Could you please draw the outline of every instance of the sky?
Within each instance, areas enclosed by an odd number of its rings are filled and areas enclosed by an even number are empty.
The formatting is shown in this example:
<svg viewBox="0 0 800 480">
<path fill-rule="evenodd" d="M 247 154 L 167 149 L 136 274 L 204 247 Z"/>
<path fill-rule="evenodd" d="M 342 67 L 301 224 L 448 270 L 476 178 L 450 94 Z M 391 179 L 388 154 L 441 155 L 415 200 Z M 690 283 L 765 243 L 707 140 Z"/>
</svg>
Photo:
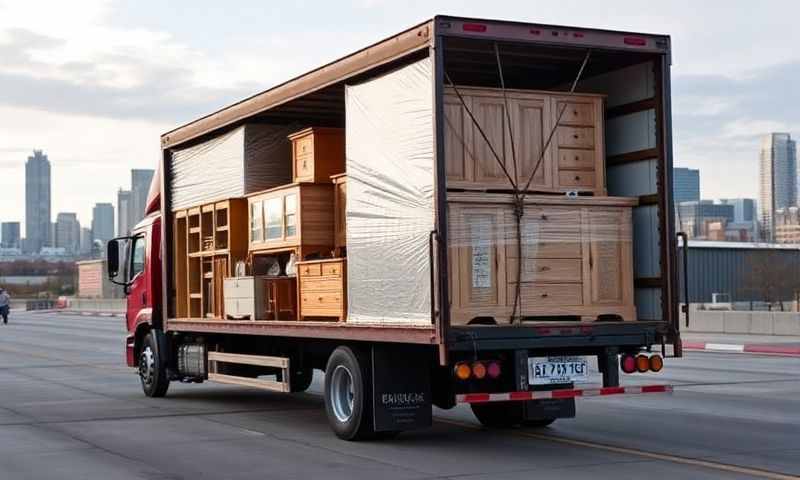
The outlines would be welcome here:
<svg viewBox="0 0 800 480">
<path fill-rule="evenodd" d="M 34 148 L 44 150 L 52 164 L 52 220 L 60 212 L 76 212 L 83 226 L 90 225 L 92 205 L 97 202 L 116 202 L 116 190 L 130 187 L 130 168 L 154 168 L 159 158 L 159 135 L 177 126 L 386 37 L 437 14 L 446 14 L 669 34 L 673 44 L 673 131 L 675 165 L 700 169 L 703 198 L 757 197 L 759 136 L 772 131 L 787 131 L 800 137 L 800 90 L 795 86 L 800 74 L 800 31 L 797 27 L 800 3 L 792 1 L 576 1 L 416 1 L 360 0 L 325 2 L 206 1 L 150 1 L 74 0 L 68 1 L 0 0 L 0 221 L 24 221 L 24 162 Z"/>
</svg>

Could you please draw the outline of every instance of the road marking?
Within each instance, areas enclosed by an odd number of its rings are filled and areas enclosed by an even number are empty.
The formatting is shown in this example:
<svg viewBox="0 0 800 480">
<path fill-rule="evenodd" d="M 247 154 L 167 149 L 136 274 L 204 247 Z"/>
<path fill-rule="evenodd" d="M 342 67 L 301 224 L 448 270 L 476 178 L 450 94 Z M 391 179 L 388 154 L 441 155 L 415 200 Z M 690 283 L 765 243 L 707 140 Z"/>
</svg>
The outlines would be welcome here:
<svg viewBox="0 0 800 480">
<path fill-rule="evenodd" d="M 744 345 L 729 344 L 707 343 L 705 345 L 705 350 L 717 351 L 721 351 L 744 352 Z"/>
<path fill-rule="evenodd" d="M 641 457 L 656 460 L 701 467 L 716 470 L 747 475 L 774 480 L 797 480 L 798 476 L 754 468 L 722 463 L 701 459 L 646 451 L 633 448 L 615 446 L 551 435 L 515 430 L 507 431 L 516 435 L 570 445 Z M 482 430 L 482 427 L 470 424 L 437 417 L 435 421 L 475 430 Z"/>
</svg>

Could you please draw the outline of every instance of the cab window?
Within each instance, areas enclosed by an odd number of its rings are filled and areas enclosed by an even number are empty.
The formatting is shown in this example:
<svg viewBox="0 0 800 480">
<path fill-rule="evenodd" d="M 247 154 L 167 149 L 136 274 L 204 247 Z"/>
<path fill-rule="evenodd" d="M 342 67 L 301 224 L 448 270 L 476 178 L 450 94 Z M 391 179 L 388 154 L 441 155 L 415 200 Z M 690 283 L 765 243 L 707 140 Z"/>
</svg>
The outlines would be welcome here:
<svg viewBox="0 0 800 480">
<path fill-rule="evenodd" d="M 131 267 L 129 279 L 133 279 L 137 275 L 144 270 L 145 260 L 145 236 L 135 237 L 132 248 Z"/>
</svg>

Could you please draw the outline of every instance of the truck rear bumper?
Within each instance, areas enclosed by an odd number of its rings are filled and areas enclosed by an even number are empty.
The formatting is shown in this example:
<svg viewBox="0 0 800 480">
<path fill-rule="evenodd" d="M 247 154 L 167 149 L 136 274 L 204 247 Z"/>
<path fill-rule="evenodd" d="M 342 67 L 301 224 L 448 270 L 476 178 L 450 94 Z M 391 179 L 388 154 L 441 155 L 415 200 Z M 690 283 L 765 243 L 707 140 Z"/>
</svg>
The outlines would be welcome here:
<svg viewBox="0 0 800 480">
<path fill-rule="evenodd" d="M 609 347 L 617 347 L 621 349 L 649 346 L 668 339 L 669 327 L 666 322 L 656 322 L 632 321 L 630 322 L 600 322 L 575 324 L 537 322 L 533 324 L 528 324 L 509 326 L 479 326 L 451 327 L 448 333 L 448 346 L 450 351 L 499 350 L 509 350 L 520 349 L 533 350 L 594 352 Z"/>
<path fill-rule="evenodd" d="M 606 396 L 613 395 L 659 393 L 672 393 L 673 389 L 672 385 L 646 385 L 648 386 L 608 387 L 585 389 L 566 389 L 543 391 L 527 391 L 496 393 L 472 393 L 456 395 L 456 403 L 479 403 L 557 399 L 573 399 L 579 397 Z"/>
</svg>

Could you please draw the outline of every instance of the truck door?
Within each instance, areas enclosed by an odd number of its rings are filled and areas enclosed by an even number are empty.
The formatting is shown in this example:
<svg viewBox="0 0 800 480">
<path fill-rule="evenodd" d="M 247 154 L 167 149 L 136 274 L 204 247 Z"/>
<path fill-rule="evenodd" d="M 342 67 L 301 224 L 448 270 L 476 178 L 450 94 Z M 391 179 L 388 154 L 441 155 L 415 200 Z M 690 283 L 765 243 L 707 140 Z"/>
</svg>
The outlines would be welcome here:
<svg viewBox="0 0 800 480">
<path fill-rule="evenodd" d="M 148 306 L 148 282 L 145 274 L 147 234 L 139 234 L 134 237 L 130 246 L 130 250 L 129 261 L 127 266 L 128 276 L 130 283 L 128 288 L 127 309 L 126 317 L 129 331 L 135 328 L 136 320 L 141 310 Z"/>
</svg>

